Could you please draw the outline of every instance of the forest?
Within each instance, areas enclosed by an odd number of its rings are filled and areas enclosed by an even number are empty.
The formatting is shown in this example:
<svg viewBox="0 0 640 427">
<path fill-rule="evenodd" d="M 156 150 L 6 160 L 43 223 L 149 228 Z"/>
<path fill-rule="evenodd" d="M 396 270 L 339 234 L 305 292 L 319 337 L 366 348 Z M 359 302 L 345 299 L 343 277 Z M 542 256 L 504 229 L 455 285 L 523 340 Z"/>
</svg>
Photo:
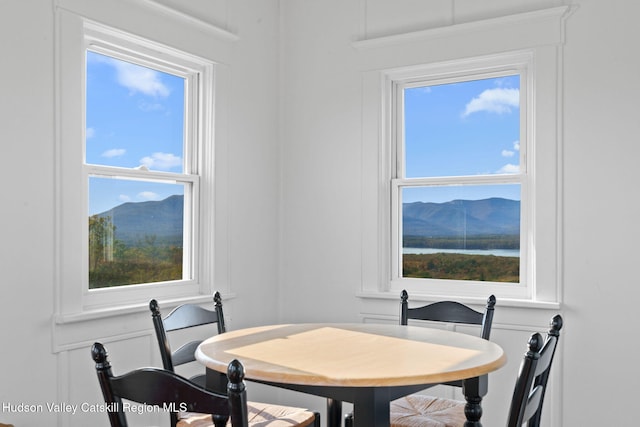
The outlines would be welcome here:
<svg viewBox="0 0 640 427">
<path fill-rule="evenodd" d="M 182 279 L 183 251 L 182 247 L 157 240 L 156 235 L 145 235 L 132 245 L 126 245 L 121 241 L 115 239 L 115 228 L 110 218 L 94 215 L 89 218 L 89 288 L 92 289 L 133 284 L 149 283 Z"/>
<path fill-rule="evenodd" d="M 462 280 L 483 281 L 519 283 L 519 265 L 520 259 L 516 257 L 508 257 L 489 255 L 473 255 L 453 253 L 436 253 L 432 254 L 403 254 L 403 277 Z"/>
<path fill-rule="evenodd" d="M 161 240 L 154 235 L 145 235 L 132 244 L 126 244 L 116 238 L 116 228 L 109 216 L 94 215 L 89 218 L 89 288 L 92 289 L 133 284 L 150 283 L 182 279 L 183 255 L 183 248 L 165 239 Z M 436 253 L 432 254 L 403 254 L 403 277 L 463 280 L 519 283 L 519 258 L 488 255 L 474 255 L 454 253 Z M 519 236 L 491 235 L 466 237 L 463 242 L 458 238 L 432 238 L 417 236 L 404 236 L 404 247 L 424 247 L 446 249 L 519 249 Z"/>
</svg>

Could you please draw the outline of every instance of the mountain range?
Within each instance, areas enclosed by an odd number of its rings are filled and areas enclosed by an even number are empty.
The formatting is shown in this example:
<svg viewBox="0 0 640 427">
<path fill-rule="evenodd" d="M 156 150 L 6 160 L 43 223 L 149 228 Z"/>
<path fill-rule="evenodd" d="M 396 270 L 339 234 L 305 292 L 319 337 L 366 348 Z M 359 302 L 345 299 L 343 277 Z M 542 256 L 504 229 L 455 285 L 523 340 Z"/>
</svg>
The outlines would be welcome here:
<svg viewBox="0 0 640 427">
<path fill-rule="evenodd" d="M 404 203 L 403 208 L 403 236 L 440 237 L 460 236 L 463 232 L 468 236 L 493 235 L 517 235 L 520 231 L 520 201 L 501 198 L 490 198 L 479 200 L 457 200 L 441 203 L 420 202 Z"/>
<path fill-rule="evenodd" d="M 403 236 L 446 237 L 459 236 L 464 232 L 468 236 L 493 235 L 518 235 L 520 230 L 520 202 L 502 198 L 490 198 L 479 200 L 455 200 L 442 203 L 420 202 L 404 203 L 403 208 Z M 174 195 L 160 201 L 127 202 L 97 215 L 101 217 L 110 217 L 115 227 L 115 238 L 127 245 L 135 245 L 151 236 L 155 236 L 156 242 L 182 246 L 184 201 L 183 195 Z"/>
<path fill-rule="evenodd" d="M 153 236 L 158 244 L 166 244 L 182 246 L 183 240 L 183 225 L 184 197 L 180 195 L 173 195 L 161 201 L 129 202 L 119 205 L 107 211 L 98 214 L 99 217 L 110 217 L 115 229 L 115 239 L 120 241 L 129 246 L 134 246 Z"/>
</svg>

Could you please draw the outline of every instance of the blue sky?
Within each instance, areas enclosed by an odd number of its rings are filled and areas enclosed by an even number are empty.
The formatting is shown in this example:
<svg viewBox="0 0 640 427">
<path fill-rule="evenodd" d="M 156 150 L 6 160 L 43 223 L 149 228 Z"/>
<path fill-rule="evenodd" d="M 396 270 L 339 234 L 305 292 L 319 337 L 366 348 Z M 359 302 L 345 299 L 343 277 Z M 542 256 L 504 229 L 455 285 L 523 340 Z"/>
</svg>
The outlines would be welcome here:
<svg viewBox="0 0 640 427">
<path fill-rule="evenodd" d="M 497 78 L 409 89 L 405 89 L 405 125 L 406 177 L 424 177 L 511 173 L 519 168 L 519 76 L 507 76 Z M 87 56 L 86 125 L 86 162 L 92 164 L 130 168 L 144 167 L 153 170 L 181 173 L 183 169 L 184 99 L 184 78 L 132 64 L 89 51 Z M 173 194 L 185 194 L 181 185 L 140 181 L 90 178 L 89 215 L 99 213 L 125 202 L 161 200 Z M 489 197 L 502 197 L 519 200 L 520 194 L 518 185 L 408 189 L 403 191 L 403 202 L 422 201 L 442 202 L 457 199 L 479 199 Z"/>
<path fill-rule="evenodd" d="M 86 110 L 86 162 L 90 164 L 130 168 L 143 167 L 153 170 L 179 173 L 183 172 L 184 96 L 185 82 L 183 78 L 136 65 L 88 51 L 87 57 Z M 136 202 L 152 200 L 161 200 L 173 194 L 183 194 L 182 185 L 156 183 L 152 182 L 91 178 L 90 183 L 89 215 L 99 213 L 125 202 Z"/>
<path fill-rule="evenodd" d="M 519 98 L 519 75 L 440 85 L 412 88 L 404 90 L 406 178 L 446 176 L 458 176 L 515 173 L 519 171 L 520 123 Z M 457 199 L 479 199 L 489 197 L 502 197 L 520 200 L 519 185 L 494 185 L 467 188 L 461 187 L 431 188 L 427 191 L 418 189 L 408 189 L 403 192 L 403 202 L 422 201 L 442 202 Z"/>
</svg>

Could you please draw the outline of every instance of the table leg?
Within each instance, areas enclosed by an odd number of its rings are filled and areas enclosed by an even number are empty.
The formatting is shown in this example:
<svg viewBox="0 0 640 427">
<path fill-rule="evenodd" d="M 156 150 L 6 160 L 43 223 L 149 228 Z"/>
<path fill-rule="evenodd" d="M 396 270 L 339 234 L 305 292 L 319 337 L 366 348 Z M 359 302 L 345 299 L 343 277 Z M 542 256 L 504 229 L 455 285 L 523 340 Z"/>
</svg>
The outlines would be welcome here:
<svg viewBox="0 0 640 427">
<path fill-rule="evenodd" d="M 327 398 L 327 427 L 341 427 L 342 407 L 342 401 L 338 400 Z"/>
<path fill-rule="evenodd" d="M 385 388 L 373 388 L 358 393 L 353 402 L 353 423 L 354 427 L 388 427 L 390 424 L 390 396 L 388 392 Z"/>
<path fill-rule="evenodd" d="M 480 420 L 482 415 L 482 411 L 481 402 L 482 398 L 480 397 L 473 398 L 466 396 L 466 403 L 464 411 L 467 419 L 463 427 L 482 427 Z"/>
<path fill-rule="evenodd" d="M 205 389 L 223 394 L 227 394 L 227 385 L 228 381 L 227 376 L 223 374 L 207 368 L 206 371 L 206 378 Z"/>
<path fill-rule="evenodd" d="M 463 392 L 465 397 L 466 403 L 464 411 L 467 419 L 463 427 L 483 427 L 480 421 L 482 414 L 482 409 L 481 405 L 482 397 L 487 394 L 488 386 L 488 379 L 486 375 L 480 377 L 472 378 L 463 381 Z"/>
</svg>

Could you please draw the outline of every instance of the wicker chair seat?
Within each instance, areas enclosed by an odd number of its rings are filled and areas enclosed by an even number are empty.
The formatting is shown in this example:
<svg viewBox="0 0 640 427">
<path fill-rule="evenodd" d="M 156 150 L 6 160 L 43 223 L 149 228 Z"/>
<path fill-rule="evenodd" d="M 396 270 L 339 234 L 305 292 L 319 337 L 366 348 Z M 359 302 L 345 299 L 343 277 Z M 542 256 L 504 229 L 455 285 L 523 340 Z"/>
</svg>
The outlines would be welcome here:
<svg viewBox="0 0 640 427">
<path fill-rule="evenodd" d="M 463 426 L 466 420 L 464 412 L 465 402 L 450 399 L 440 398 L 424 395 L 414 394 L 391 402 L 390 411 L 390 423 L 392 427 L 458 427 Z"/>
<path fill-rule="evenodd" d="M 296 426 L 301 427 L 312 426 L 315 419 L 315 414 L 311 411 L 301 408 L 254 402 L 247 402 L 249 427 L 289 427 Z M 176 427 L 213 427 L 211 415 L 194 413 L 181 413 Z M 227 426 L 231 425 L 229 420 Z"/>
</svg>

